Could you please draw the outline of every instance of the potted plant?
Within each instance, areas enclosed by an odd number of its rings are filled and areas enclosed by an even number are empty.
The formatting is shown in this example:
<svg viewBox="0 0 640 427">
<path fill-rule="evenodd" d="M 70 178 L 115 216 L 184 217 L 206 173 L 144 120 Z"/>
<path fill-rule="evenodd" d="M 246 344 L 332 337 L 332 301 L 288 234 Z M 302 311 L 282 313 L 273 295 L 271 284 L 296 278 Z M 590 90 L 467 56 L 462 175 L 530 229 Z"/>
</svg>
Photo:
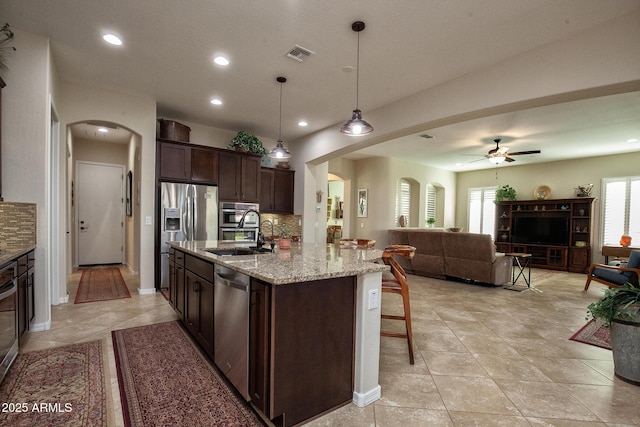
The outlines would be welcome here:
<svg viewBox="0 0 640 427">
<path fill-rule="evenodd" d="M 611 344 L 613 356 L 615 375 L 622 380 L 640 386 L 640 288 L 628 282 L 619 287 L 606 289 L 602 298 L 594 303 L 589 304 L 587 319 L 601 319 L 605 325 L 610 327 Z"/>
<path fill-rule="evenodd" d="M 509 185 L 505 185 L 496 190 L 495 197 L 495 201 L 515 201 L 516 199 L 516 192 L 514 188 Z"/>
<path fill-rule="evenodd" d="M 433 228 L 435 224 L 436 221 L 434 217 L 431 217 L 427 219 L 426 222 L 429 228 Z"/>
<path fill-rule="evenodd" d="M 280 230 L 279 239 L 278 245 L 280 249 L 289 249 L 291 245 L 291 240 L 292 232 L 291 228 L 288 224 L 284 223 L 280 226 Z"/>
<path fill-rule="evenodd" d="M 229 143 L 226 148 L 229 149 L 234 149 L 237 151 L 243 151 L 261 155 L 267 154 L 268 152 L 263 146 L 263 142 L 256 137 L 256 136 L 245 131 L 239 131 L 235 137 Z"/>
</svg>

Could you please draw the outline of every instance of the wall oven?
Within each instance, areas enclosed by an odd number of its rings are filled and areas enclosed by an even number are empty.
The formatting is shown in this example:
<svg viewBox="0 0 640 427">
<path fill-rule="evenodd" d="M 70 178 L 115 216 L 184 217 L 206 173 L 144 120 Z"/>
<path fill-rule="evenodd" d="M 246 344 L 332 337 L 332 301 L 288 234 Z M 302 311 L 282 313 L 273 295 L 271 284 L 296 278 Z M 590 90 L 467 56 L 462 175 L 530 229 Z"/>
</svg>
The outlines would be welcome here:
<svg viewBox="0 0 640 427">
<path fill-rule="evenodd" d="M 219 227 L 230 228 L 238 226 L 243 215 L 249 209 L 259 210 L 259 204 L 255 203 L 245 203 L 221 202 L 219 209 Z M 257 214 L 253 213 L 249 213 L 245 219 L 245 223 L 244 224 L 245 228 L 257 228 L 259 219 Z"/>
<path fill-rule="evenodd" d="M 225 242 L 255 242 L 257 239 L 260 219 L 258 213 L 250 212 L 246 217 L 242 228 L 238 228 L 243 215 L 248 210 L 252 209 L 258 211 L 260 204 L 252 203 L 220 202 L 219 209 L 219 233 L 218 240 Z"/>
<path fill-rule="evenodd" d="M 1 382 L 18 352 L 18 336 L 17 313 L 17 285 L 16 281 L 17 273 L 17 263 L 13 262 L 0 268 L 0 380 Z"/>
</svg>

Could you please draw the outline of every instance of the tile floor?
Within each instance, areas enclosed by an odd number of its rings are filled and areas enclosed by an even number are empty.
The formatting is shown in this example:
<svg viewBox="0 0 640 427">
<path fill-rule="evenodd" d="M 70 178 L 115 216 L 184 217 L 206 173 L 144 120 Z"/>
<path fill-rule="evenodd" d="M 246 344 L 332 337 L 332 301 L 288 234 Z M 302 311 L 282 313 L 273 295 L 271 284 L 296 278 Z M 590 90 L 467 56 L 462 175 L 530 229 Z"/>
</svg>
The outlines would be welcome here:
<svg viewBox="0 0 640 427">
<path fill-rule="evenodd" d="M 533 291 L 516 292 L 415 276 L 409 276 L 415 344 L 415 365 L 409 365 L 405 339 L 381 338 L 380 379 L 382 399 L 364 408 L 349 404 L 308 424 L 314 426 L 554 426 L 560 427 L 587 426 L 640 426 L 640 388 L 614 378 L 611 351 L 568 340 L 585 322 L 586 306 L 600 296 L 605 287 L 595 283 L 584 293 L 585 275 L 532 269 Z M 24 350 L 33 350 L 101 338 L 107 351 L 108 369 L 112 393 L 110 404 L 114 426 L 123 426 L 110 334 L 111 330 L 173 320 L 176 316 L 162 295 L 139 296 L 137 276 L 131 276 L 124 267 L 122 271 L 133 298 L 76 305 L 72 303 L 52 307 L 52 327 L 50 331 L 30 333 Z M 74 299 L 80 276 L 79 271 L 70 277 L 70 302 Z M 395 309 L 399 304 L 383 295 L 384 309 Z"/>
</svg>

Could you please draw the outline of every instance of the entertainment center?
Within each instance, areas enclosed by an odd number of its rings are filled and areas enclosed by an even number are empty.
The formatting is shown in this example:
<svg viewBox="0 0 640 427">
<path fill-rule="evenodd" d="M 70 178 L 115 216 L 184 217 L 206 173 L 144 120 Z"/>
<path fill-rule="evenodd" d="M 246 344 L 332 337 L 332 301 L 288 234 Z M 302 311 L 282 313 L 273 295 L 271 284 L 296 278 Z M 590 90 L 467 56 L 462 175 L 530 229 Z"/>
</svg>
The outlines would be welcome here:
<svg viewBox="0 0 640 427">
<path fill-rule="evenodd" d="M 531 266 L 540 268 L 566 270 L 571 272 L 586 273 L 591 264 L 591 232 L 593 228 L 593 208 L 594 198 L 582 197 L 573 199 L 510 201 L 496 202 L 495 239 L 497 250 L 501 252 L 516 252 L 532 254 Z"/>
</svg>

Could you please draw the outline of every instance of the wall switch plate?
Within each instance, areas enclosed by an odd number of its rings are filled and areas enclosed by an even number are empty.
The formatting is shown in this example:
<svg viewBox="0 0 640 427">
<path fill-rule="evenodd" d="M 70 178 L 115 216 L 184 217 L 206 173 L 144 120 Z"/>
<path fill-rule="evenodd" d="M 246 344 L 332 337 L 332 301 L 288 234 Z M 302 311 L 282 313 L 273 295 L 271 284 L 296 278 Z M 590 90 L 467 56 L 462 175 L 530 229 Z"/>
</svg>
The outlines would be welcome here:
<svg viewBox="0 0 640 427">
<path fill-rule="evenodd" d="M 152 225 L 152 217 L 150 216 L 146 216 L 145 219 L 145 225 Z"/>
<path fill-rule="evenodd" d="M 374 289 L 369 291 L 368 308 L 370 310 L 372 310 L 378 308 L 379 303 L 378 302 L 378 289 Z"/>
</svg>

